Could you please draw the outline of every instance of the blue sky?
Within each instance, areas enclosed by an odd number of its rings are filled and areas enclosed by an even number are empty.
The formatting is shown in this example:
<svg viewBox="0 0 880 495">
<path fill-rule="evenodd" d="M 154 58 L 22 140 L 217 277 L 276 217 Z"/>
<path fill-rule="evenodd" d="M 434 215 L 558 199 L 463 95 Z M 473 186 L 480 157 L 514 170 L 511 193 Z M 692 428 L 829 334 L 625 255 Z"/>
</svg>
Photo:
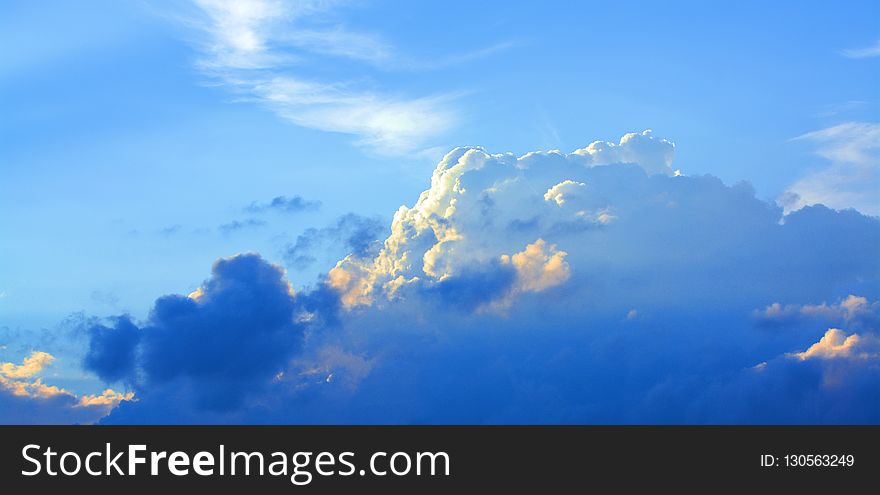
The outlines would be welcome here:
<svg viewBox="0 0 880 495">
<path fill-rule="evenodd" d="M 645 147 L 674 141 L 674 160 L 663 165 L 697 181 L 706 173 L 731 186 L 747 180 L 758 206 L 776 213 L 741 214 L 742 230 L 783 223 L 782 214 L 808 217 L 856 244 L 851 255 L 865 263 L 832 275 L 780 285 L 777 295 L 763 293 L 760 275 L 741 281 L 752 298 L 725 291 L 717 308 L 703 307 L 701 315 L 758 310 L 773 304 L 839 305 L 850 295 L 867 298 L 868 307 L 880 296 L 871 249 L 880 208 L 878 178 L 880 138 L 880 6 L 875 2 L 751 2 L 720 5 L 689 2 L 620 5 L 612 2 L 402 2 L 380 1 L 341 2 L 84 2 L 4 2 L 0 9 L 0 43 L 12 49 L 0 61 L 0 314 L 0 362 L 20 363 L 36 349 L 56 356 L 51 382 L 82 394 L 98 394 L 106 385 L 99 372 L 79 365 L 87 344 L 82 321 L 126 313 L 147 329 L 150 309 L 162 294 L 188 294 L 203 285 L 216 259 L 250 251 L 283 267 L 294 288 L 303 294 L 319 293 L 329 270 L 350 253 L 365 257 L 368 242 L 392 236 L 392 217 L 401 205 L 413 206 L 445 153 L 458 146 L 480 146 L 491 153 L 584 149 L 595 140 L 617 143 L 625 134 L 650 129 Z M 485 259 L 449 262 L 448 276 L 484 272 L 470 265 L 519 252 L 553 232 L 544 231 L 513 246 L 498 238 L 476 246 L 500 246 Z M 771 356 L 804 351 L 829 329 L 817 325 L 811 334 L 770 344 L 755 337 L 754 347 Z M 676 304 L 662 305 L 662 290 L 641 294 L 653 309 L 656 329 L 687 319 Z M 655 160 L 666 148 L 630 149 L 621 145 L 620 157 L 590 154 L 591 165 Z M 836 211 L 854 208 L 867 217 L 829 220 L 802 207 L 821 203 Z M 423 289 L 442 298 L 477 281 L 505 286 L 504 279 L 480 276 L 452 288 Z M 718 197 L 740 198 L 730 187 L 695 207 L 725 214 Z M 486 303 L 502 311 L 508 296 L 545 290 L 537 281 Z M 626 231 L 623 239 L 663 249 L 664 239 Z M 644 275 L 650 268 L 609 255 L 608 265 Z M 530 206 L 511 200 L 512 222 L 530 223 Z M 614 208 L 590 203 L 594 222 L 620 217 Z M 564 245 L 558 242 L 573 270 L 568 280 L 578 280 L 577 248 Z M 826 274 L 829 267 L 808 253 L 800 269 Z M 278 197 L 313 202 L 313 207 L 279 207 Z M 146 384 L 109 383 L 142 394 Z M 735 243 L 718 251 L 728 263 Z M 382 355 L 372 344 L 358 352 Z M 756 365 L 766 359 L 743 351 Z M 715 187 L 700 181 L 693 191 Z M 608 198 L 626 198 L 615 188 Z M 654 278 L 682 276 L 675 271 Z"/>
</svg>

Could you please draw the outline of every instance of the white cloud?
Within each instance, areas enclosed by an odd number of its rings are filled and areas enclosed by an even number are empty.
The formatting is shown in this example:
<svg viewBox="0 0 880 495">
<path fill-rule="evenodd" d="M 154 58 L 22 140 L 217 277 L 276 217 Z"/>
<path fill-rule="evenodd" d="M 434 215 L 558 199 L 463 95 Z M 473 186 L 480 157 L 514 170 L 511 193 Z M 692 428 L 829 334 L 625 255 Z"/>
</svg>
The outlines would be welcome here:
<svg viewBox="0 0 880 495">
<path fill-rule="evenodd" d="M 570 225 L 574 228 L 599 228 L 615 221 L 606 192 L 592 192 L 584 173 L 592 167 L 616 164 L 638 164 L 649 173 L 670 174 L 675 145 L 666 140 L 654 138 L 649 131 L 627 134 L 617 143 L 597 141 L 570 154 L 554 151 L 529 153 L 517 158 L 512 154 L 491 154 L 480 148 L 458 148 L 447 154 L 435 168 L 429 190 L 423 191 L 413 207 L 401 206 L 394 216 L 390 234 L 377 256 L 363 258 L 348 256 L 329 272 L 328 282 L 342 294 L 344 304 L 349 307 L 372 304 L 380 294 L 385 298 L 397 296 L 401 289 L 411 284 L 431 285 L 462 274 L 475 265 L 495 262 L 515 268 L 516 278 L 510 292 L 500 293 L 499 306 L 508 305 L 511 297 L 528 292 L 538 292 L 563 283 L 571 273 L 564 259 L 567 249 L 546 243 L 528 227 L 539 224 L 552 231 L 554 225 Z"/>
<path fill-rule="evenodd" d="M 369 62 L 375 64 L 381 64 L 395 57 L 394 48 L 375 35 L 348 31 L 338 26 L 325 30 L 313 30 L 305 29 L 286 32 L 278 36 L 279 41 L 313 53 L 347 58 Z"/>
<path fill-rule="evenodd" d="M 809 140 L 823 145 L 816 150 L 817 154 L 826 158 L 833 162 L 840 162 L 863 163 L 877 158 L 876 152 L 880 145 L 880 123 L 849 122 L 824 129 L 804 134 L 794 139 L 801 140 Z"/>
<path fill-rule="evenodd" d="M 560 206 L 564 205 L 566 199 L 566 195 L 570 196 L 577 193 L 579 189 L 585 187 L 584 183 L 572 181 L 573 180 L 565 180 L 548 189 L 544 196 L 545 201 L 553 201 Z"/>
<path fill-rule="evenodd" d="M 880 56 L 880 40 L 871 45 L 864 47 L 852 49 L 846 49 L 841 52 L 845 57 L 852 58 L 867 58 Z"/>
<path fill-rule="evenodd" d="M 393 48 L 375 35 L 350 31 L 339 25 L 327 27 L 306 27 L 304 21 L 332 7 L 337 2 L 272 0 L 195 0 L 203 15 L 196 24 L 208 38 L 200 45 L 204 55 L 198 66 L 207 74 L 239 95 L 241 100 L 259 103 L 293 123 L 304 127 L 354 135 L 359 143 L 387 153 L 405 153 L 425 146 L 429 140 L 452 126 L 457 118 L 450 105 L 455 96 L 451 94 L 409 97 L 361 88 L 353 81 L 308 78 L 295 69 L 305 56 L 343 57 L 373 64 L 382 64 L 395 57 Z"/>
<path fill-rule="evenodd" d="M 201 8 L 208 18 L 205 28 L 209 33 L 211 38 L 207 47 L 211 57 L 202 61 L 205 66 L 220 69 L 229 69 L 266 68 L 279 62 L 268 49 L 269 29 L 285 15 L 284 3 L 270 0 L 250 0 L 242 1 L 220 0 L 195 0 L 196 5 Z"/>
<path fill-rule="evenodd" d="M 629 133 L 623 136 L 617 144 L 603 141 L 595 141 L 585 148 L 574 151 L 573 154 L 589 158 L 593 165 L 600 165 L 612 163 L 637 163 L 641 166 L 650 174 L 663 174 L 670 175 L 674 174 L 671 165 L 674 158 L 674 144 L 670 141 L 663 139 L 654 139 L 651 130 L 646 130 L 641 133 Z"/>
<path fill-rule="evenodd" d="M 815 153 L 830 161 L 830 166 L 801 178 L 789 187 L 779 200 L 787 214 L 808 205 L 821 204 L 837 209 L 854 208 L 863 213 L 876 216 L 880 215 L 880 126 L 879 123 L 849 122 L 798 136 L 794 139 L 815 143 L 817 147 Z"/>
<path fill-rule="evenodd" d="M 761 321 L 771 323 L 782 323 L 791 322 L 800 318 L 808 319 L 819 318 L 836 321 L 850 325 L 865 326 L 871 326 L 880 319 L 880 301 L 870 302 L 865 296 L 850 295 L 834 304 L 828 304 L 824 302 L 820 304 L 791 304 L 783 305 L 777 302 L 770 304 L 762 310 L 755 310 L 753 315 Z"/>
<path fill-rule="evenodd" d="M 61 387 L 47 384 L 39 377 L 35 378 L 45 367 L 55 361 L 55 357 L 48 353 L 40 351 L 34 351 L 19 364 L 7 362 L 0 364 L 0 423 L 10 422 L 4 413 L 11 413 L 16 419 L 11 422 L 22 423 L 30 422 L 49 423 L 94 422 L 106 415 L 122 401 L 134 400 L 133 392 L 120 393 L 108 388 L 98 395 L 85 395 L 79 396 Z"/>
<path fill-rule="evenodd" d="M 842 359 L 865 360 L 876 361 L 880 360 L 880 340 L 875 334 L 865 334 L 861 335 L 853 333 L 848 335 L 842 330 L 835 328 L 830 328 L 820 340 L 804 351 L 791 354 L 788 356 L 803 361 L 810 359 L 831 360 Z"/>
</svg>

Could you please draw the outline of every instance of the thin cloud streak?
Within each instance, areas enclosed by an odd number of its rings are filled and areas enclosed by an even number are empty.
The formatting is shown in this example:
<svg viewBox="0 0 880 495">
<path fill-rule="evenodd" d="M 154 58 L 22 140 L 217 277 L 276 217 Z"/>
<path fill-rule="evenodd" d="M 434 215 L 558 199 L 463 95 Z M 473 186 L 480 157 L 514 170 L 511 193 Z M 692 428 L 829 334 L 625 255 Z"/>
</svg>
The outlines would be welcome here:
<svg viewBox="0 0 880 495">
<path fill-rule="evenodd" d="M 880 39 L 872 45 L 866 47 L 851 49 L 846 49 L 841 52 L 844 57 L 851 58 L 865 58 L 876 57 L 880 56 Z"/>
</svg>

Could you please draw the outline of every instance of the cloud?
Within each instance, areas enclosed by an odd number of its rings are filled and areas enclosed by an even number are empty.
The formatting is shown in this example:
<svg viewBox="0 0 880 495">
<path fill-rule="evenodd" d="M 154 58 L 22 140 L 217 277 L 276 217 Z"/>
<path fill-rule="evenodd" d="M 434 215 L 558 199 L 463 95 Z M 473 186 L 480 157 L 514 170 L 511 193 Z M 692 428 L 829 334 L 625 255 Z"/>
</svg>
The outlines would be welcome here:
<svg viewBox="0 0 880 495">
<path fill-rule="evenodd" d="M 265 226 L 266 224 L 265 220 L 253 219 L 248 219 L 240 221 L 238 220 L 219 225 L 218 229 L 224 234 L 229 234 L 248 228 L 253 228 Z"/>
<path fill-rule="evenodd" d="M 34 351 L 19 364 L 0 362 L 0 424 L 92 423 L 105 416 L 122 401 L 134 400 L 133 392 L 120 393 L 108 388 L 100 395 L 88 395 L 78 396 L 62 388 L 44 383 L 42 378 L 36 377 L 44 368 L 57 360 L 51 354 L 40 351 Z"/>
<path fill-rule="evenodd" d="M 41 371 L 47 365 L 56 359 L 53 355 L 43 352 L 35 351 L 28 356 L 21 365 L 16 365 L 12 363 L 0 363 L 0 376 L 13 379 L 22 378 L 29 378 Z"/>
<path fill-rule="evenodd" d="M 571 196 L 578 193 L 579 189 L 585 187 L 586 184 L 569 180 L 565 180 L 548 189 L 544 196 L 545 201 L 554 201 L 558 206 L 563 206 L 567 195 Z"/>
<path fill-rule="evenodd" d="M 224 410 L 238 406 L 242 401 L 270 387 L 271 377 L 283 369 L 302 342 L 305 325 L 296 320 L 305 309 L 302 302 L 298 302 L 281 268 L 266 262 L 257 255 L 245 254 L 216 261 L 211 277 L 191 296 L 169 295 L 157 299 L 147 321 L 139 325 L 124 317 L 116 318 L 112 327 L 94 325 L 89 328 L 90 344 L 83 366 L 108 383 L 123 381 L 132 384 L 145 401 L 150 399 L 150 390 L 168 387 L 178 391 L 198 409 Z"/>
<path fill-rule="evenodd" d="M 832 328 L 804 351 L 784 354 L 742 370 L 728 379 L 714 379 L 703 385 L 699 397 L 692 406 L 693 418 L 709 416 L 722 423 L 740 423 L 744 422 L 761 424 L 792 423 L 840 423 L 873 424 L 880 420 L 874 403 L 880 390 L 880 338 L 872 333 L 847 335 L 843 330 Z M 658 394 L 657 400 L 661 400 L 662 394 Z"/>
<path fill-rule="evenodd" d="M 478 311 L 492 311 L 501 312 L 513 299 L 513 294 L 518 272 L 509 264 L 502 264 L 499 260 L 484 264 L 462 267 L 456 274 L 448 276 L 434 284 L 424 287 L 421 291 L 428 299 L 438 301 L 441 309 L 468 313 Z M 342 297 L 343 304 L 349 308 L 362 301 L 352 297 L 352 293 L 348 290 Z M 403 279 L 398 279 L 387 284 L 392 293 L 404 285 Z M 339 287 L 339 283 L 331 275 L 330 282 L 332 287 Z"/>
<path fill-rule="evenodd" d="M 168 227 L 163 228 L 158 232 L 164 237 L 170 237 L 180 232 L 183 226 L 176 224 Z"/>
<path fill-rule="evenodd" d="M 393 56 L 391 47 L 374 35 L 349 31 L 340 25 L 307 27 L 310 18 L 331 8 L 335 2 L 270 0 L 197 0 L 195 4 L 202 14 L 195 22 L 207 39 L 200 45 L 203 56 L 199 66 L 207 75 L 245 100 L 261 104 L 292 123 L 308 128 L 354 135 L 359 143 L 387 153 L 403 153 L 418 148 L 450 127 L 457 119 L 450 105 L 452 95 L 425 95 L 409 97 L 364 88 L 352 81 L 303 76 L 302 59 L 316 56 L 333 56 L 374 63 L 383 62 Z"/>
<path fill-rule="evenodd" d="M 143 322 L 120 316 L 91 327 L 86 368 L 111 384 L 128 383 L 139 400 L 123 401 L 103 422 L 120 423 L 880 423 L 876 402 L 880 378 L 873 345 L 880 288 L 880 220 L 852 210 L 837 211 L 818 204 L 787 213 L 775 203 L 759 200 L 749 183 L 729 185 L 712 176 L 675 175 L 672 167 L 673 143 L 642 132 L 614 142 L 595 144 L 574 152 L 492 153 L 480 148 L 457 148 L 444 157 L 433 172 L 430 187 L 396 211 L 382 242 L 350 242 L 344 220 L 311 232 L 327 251 L 349 242 L 348 251 L 313 288 L 294 293 L 282 269 L 251 253 L 218 260 L 209 279 L 190 295 L 161 296 Z M 790 331 L 768 331 L 755 321 L 791 325 Z"/>
<path fill-rule="evenodd" d="M 405 65 L 417 70 L 438 70 L 462 64 L 481 60 L 521 45 L 521 42 L 508 41 L 504 41 L 481 48 L 462 53 L 439 57 L 422 58 L 416 61 L 407 61 Z"/>
<path fill-rule="evenodd" d="M 440 281 L 455 274 L 458 267 L 500 259 L 503 254 L 519 251 L 537 241 L 541 230 L 596 228 L 613 221 L 612 208 L 600 195 L 585 195 L 581 201 L 576 201 L 574 189 L 591 189 L 586 177 L 591 168 L 606 165 L 637 164 L 644 173 L 670 175 L 674 146 L 670 141 L 654 138 L 650 131 L 626 134 L 618 143 L 597 141 L 568 155 L 557 152 L 530 153 L 519 157 L 508 154 L 490 154 L 480 148 L 458 148 L 447 154 L 434 171 L 430 189 L 423 192 L 413 208 L 401 207 L 394 216 L 390 233 L 377 257 L 370 259 L 352 253 L 329 272 L 329 284 L 341 291 L 346 305 L 370 304 L 378 292 L 392 297 L 402 286 L 414 283 L 422 284 Z M 560 253 L 552 262 L 552 267 L 563 266 Z M 511 226 L 519 232 L 509 236 Z"/>
<path fill-rule="evenodd" d="M 808 205 L 821 204 L 835 209 L 854 208 L 865 214 L 876 216 L 880 215 L 880 131 L 880 123 L 849 122 L 798 136 L 795 140 L 811 142 L 817 146 L 815 153 L 829 161 L 831 166 L 812 173 L 798 180 L 788 188 L 779 201 L 787 213 Z"/>
<path fill-rule="evenodd" d="M 100 407 L 102 406 L 111 408 L 115 407 L 123 401 L 129 401 L 134 400 L 134 392 L 121 393 L 108 388 L 108 389 L 103 390 L 101 394 L 84 395 L 79 398 L 79 405 L 85 407 Z"/>
<path fill-rule="evenodd" d="M 832 360 L 837 359 L 859 359 L 880 362 L 880 339 L 875 335 L 870 334 L 866 335 L 852 334 L 848 335 L 842 330 L 835 328 L 830 328 L 820 340 L 804 351 L 791 354 L 790 356 L 801 360 L 816 359 Z"/>
<path fill-rule="evenodd" d="M 850 49 L 846 49 L 841 52 L 845 57 L 852 58 L 868 58 L 880 56 L 880 39 L 872 45 L 860 48 Z"/>
<path fill-rule="evenodd" d="M 558 250 L 555 245 L 547 245 L 543 239 L 538 239 L 534 243 L 527 245 L 523 251 L 510 255 L 502 255 L 500 260 L 502 265 L 511 265 L 517 275 L 508 298 L 515 298 L 519 293 L 534 292 L 540 292 L 564 283 L 570 276 L 570 267 L 564 260 L 567 255 L 565 251 Z M 504 305 L 511 304 L 510 300 L 500 303 Z"/>
<path fill-rule="evenodd" d="M 394 55 L 394 48 L 377 36 L 372 34 L 353 32 L 347 30 L 340 26 L 335 26 L 329 29 L 321 30 L 313 30 L 303 29 L 279 34 L 278 38 L 280 42 L 291 45 L 308 52 L 369 62 L 373 64 L 380 64 L 387 63 Z"/>
<path fill-rule="evenodd" d="M 352 213 L 348 213 L 337 218 L 333 224 L 322 228 L 309 228 L 297 237 L 296 241 L 285 248 L 284 257 L 287 263 L 296 269 L 302 270 L 314 263 L 319 252 L 337 252 L 337 256 L 343 256 L 347 253 L 352 253 L 357 256 L 365 256 L 375 248 L 379 238 L 386 229 L 378 218 L 369 218 Z"/>
<path fill-rule="evenodd" d="M 333 345 L 319 348 L 313 355 L 296 359 L 291 362 L 291 368 L 296 374 L 291 373 L 276 375 L 276 379 L 280 382 L 297 383 L 304 388 L 314 384 L 322 385 L 332 383 L 341 383 L 347 390 L 354 390 L 361 381 L 367 377 L 377 362 L 377 358 L 354 354 Z M 292 379 L 285 375 L 293 375 Z"/>
<path fill-rule="evenodd" d="M 851 294 L 833 304 L 828 304 L 824 302 L 820 304 L 789 304 L 783 305 L 777 302 L 770 304 L 762 310 L 755 310 L 753 314 L 760 325 L 771 326 L 789 325 L 805 321 L 811 322 L 818 320 L 837 323 L 859 328 L 877 328 L 880 321 L 880 301 L 871 302 L 865 297 Z"/>
<path fill-rule="evenodd" d="M 674 143 L 665 139 L 655 139 L 650 130 L 646 130 L 641 133 L 629 133 L 623 136 L 618 143 L 602 141 L 595 141 L 585 148 L 573 151 L 573 155 L 588 158 L 587 163 L 595 166 L 616 163 L 630 163 L 639 164 L 648 174 L 665 174 L 670 175 L 674 172 L 671 168 L 671 164 L 674 158 Z"/>
<path fill-rule="evenodd" d="M 95 303 L 104 304 L 110 306 L 116 306 L 119 302 L 119 297 L 113 291 L 107 291 L 95 290 L 90 293 L 89 299 Z"/>
<path fill-rule="evenodd" d="M 260 213 L 269 210 L 288 213 L 311 211 L 315 211 L 319 209 L 321 205 L 320 201 L 307 200 L 298 195 L 291 197 L 281 196 L 277 196 L 267 203 L 260 203 L 254 202 L 244 209 L 249 213 Z"/>
<path fill-rule="evenodd" d="M 98 372 L 99 376 L 107 382 L 117 382 L 121 381 L 136 382 L 135 367 L 137 356 L 135 351 L 140 339 L 140 332 L 137 326 L 126 316 L 113 318 L 112 327 L 99 324 L 92 325 L 89 330 L 91 337 L 88 350 L 84 358 L 83 368 Z"/>
</svg>

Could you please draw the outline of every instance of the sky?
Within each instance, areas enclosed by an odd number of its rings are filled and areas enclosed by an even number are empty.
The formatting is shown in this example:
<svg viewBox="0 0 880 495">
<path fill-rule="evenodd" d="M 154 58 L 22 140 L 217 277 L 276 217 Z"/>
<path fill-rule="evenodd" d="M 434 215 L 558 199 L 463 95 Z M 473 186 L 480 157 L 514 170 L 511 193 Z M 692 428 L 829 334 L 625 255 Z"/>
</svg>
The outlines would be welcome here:
<svg viewBox="0 0 880 495">
<path fill-rule="evenodd" d="M 875 2 L 663 2 L 406 2 L 386 0 L 99 1 L 1 3 L 0 43 L 9 48 L 0 65 L 0 422 L 608 423 L 880 423 L 880 6 Z"/>
</svg>

